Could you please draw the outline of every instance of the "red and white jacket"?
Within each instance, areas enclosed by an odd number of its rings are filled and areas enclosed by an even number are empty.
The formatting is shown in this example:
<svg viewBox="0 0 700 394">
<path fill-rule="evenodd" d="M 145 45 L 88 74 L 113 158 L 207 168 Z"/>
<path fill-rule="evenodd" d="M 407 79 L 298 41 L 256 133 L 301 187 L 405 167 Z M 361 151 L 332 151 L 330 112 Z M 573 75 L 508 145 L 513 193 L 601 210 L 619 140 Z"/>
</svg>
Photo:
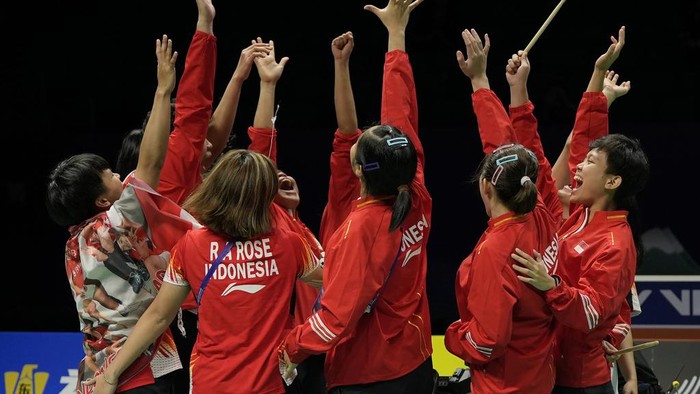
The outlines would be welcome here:
<svg viewBox="0 0 700 394">
<path fill-rule="evenodd" d="M 512 268 L 513 262 L 511 255 L 516 247 L 522 250 L 540 250 L 545 254 L 558 227 L 540 197 L 533 212 L 520 216 L 509 213 L 490 219 L 488 227 L 482 235 L 474 249 L 462 263 L 457 273 L 455 288 L 460 319 L 449 326 L 445 334 L 446 348 L 469 364 L 472 376 L 471 391 L 482 393 L 550 393 L 554 384 L 554 326 L 553 315 L 538 290 L 521 282 Z M 484 153 L 488 154 L 502 144 L 515 142 L 514 131 L 501 102 L 491 90 L 479 89 L 472 96 L 473 106 L 477 119 Z"/>
<path fill-rule="evenodd" d="M 325 372 L 328 390 L 337 386 L 384 381 L 400 377 L 414 370 L 432 354 L 430 317 L 426 289 L 427 262 L 426 247 L 431 226 L 432 199 L 424 185 L 424 154 L 417 132 L 417 106 L 412 72 L 407 53 L 397 50 L 386 53 L 385 60 L 382 108 L 382 123 L 392 124 L 400 129 L 410 138 L 418 153 L 419 161 L 417 174 L 410 186 L 412 206 L 408 216 L 399 229 L 389 232 L 393 199 L 380 196 L 369 196 L 356 200 L 348 216 L 326 243 L 326 265 L 324 269 L 324 293 L 321 300 L 321 309 L 315 313 L 303 324 L 293 329 L 281 346 L 289 355 L 292 362 L 299 363 L 311 354 L 327 352 Z M 379 296 L 367 314 L 368 305 L 381 289 Z"/>
</svg>

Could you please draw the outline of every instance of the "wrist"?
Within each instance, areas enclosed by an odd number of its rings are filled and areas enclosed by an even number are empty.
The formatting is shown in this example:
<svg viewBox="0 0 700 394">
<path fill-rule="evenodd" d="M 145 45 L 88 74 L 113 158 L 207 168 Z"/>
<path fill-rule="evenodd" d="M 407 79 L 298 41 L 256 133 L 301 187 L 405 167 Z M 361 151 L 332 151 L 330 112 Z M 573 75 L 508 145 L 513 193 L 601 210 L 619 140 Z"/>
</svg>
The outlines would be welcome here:
<svg viewBox="0 0 700 394">
<path fill-rule="evenodd" d="M 489 81 L 487 77 L 485 76 L 479 76 L 471 79 L 471 82 L 474 93 L 475 92 L 480 89 L 484 88 L 486 89 L 490 89 Z"/>
<path fill-rule="evenodd" d="M 106 372 L 103 372 L 101 376 L 106 383 L 111 386 L 116 386 L 118 382 L 118 378 L 108 378 Z"/>
</svg>

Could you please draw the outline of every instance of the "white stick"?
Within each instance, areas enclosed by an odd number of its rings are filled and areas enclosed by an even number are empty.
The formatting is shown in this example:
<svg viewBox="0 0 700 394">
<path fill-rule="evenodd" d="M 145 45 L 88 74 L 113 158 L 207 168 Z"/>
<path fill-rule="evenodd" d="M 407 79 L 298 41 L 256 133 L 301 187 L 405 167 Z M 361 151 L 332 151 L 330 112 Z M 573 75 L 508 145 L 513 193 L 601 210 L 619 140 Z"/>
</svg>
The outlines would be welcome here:
<svg viewBox="0 0 700 394">
<path fill-rule="evenodd" d="M 559 3 L 551 13 L 544 23 L 540 28 L 535 35 L 531 40 L 527 46 L 524 51 L 529 53 L 529 52 L 547 27 L 558 12 L 566 0 L 561 0 Z"/>
<path fill-rule="evenodd" d="M 612 353 L 609 354 L 613 355 L 619 355 L 630 352 L 649 348 L 655 346 L 659 344 L 659 340 L 654 340 L 656 341 L 645 342 L 628 348 L 622 349 Z"/>
</svg>

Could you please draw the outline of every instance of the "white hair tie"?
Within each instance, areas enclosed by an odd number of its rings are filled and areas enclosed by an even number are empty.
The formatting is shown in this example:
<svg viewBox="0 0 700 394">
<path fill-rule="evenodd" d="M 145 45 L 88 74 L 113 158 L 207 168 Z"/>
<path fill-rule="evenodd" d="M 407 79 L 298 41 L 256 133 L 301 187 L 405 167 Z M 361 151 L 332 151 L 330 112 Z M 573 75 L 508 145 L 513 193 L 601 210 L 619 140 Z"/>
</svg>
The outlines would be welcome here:
<svg viewBox="0 0 700 394">
<path fill-rule="evenodd" d="M 531 181 L 531 180 L 528 175 L 524 176 L 523 176 L 520 181 L 522 187 L 523 186 L 524 186 L 526 182 Z"/>
</svg>

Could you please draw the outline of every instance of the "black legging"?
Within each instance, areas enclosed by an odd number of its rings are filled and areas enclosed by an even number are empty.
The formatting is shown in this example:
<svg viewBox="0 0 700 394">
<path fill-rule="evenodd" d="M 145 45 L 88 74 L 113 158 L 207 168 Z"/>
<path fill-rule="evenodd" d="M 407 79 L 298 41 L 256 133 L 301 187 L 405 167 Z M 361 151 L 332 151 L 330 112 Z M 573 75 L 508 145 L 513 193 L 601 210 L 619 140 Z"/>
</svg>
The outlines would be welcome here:
<svg viewBox="0 0 700 394">
<path fill-rule="evenodd" d="M 419 366 L 411 372 L 401 377 L 391 380 L 372 383 L 356 385 L 340 386 L 334 388 L 329 391 L 330 394 L 385 394 L 389 393 L 396 394 L 432 394 L 434 385 L 433 374 L 432 358 L 430 357 Z"/>
<path fill-rule="evenodd" d="M 555 386 L 553 389 L 552 394 L 614 394 L 614 390 L 612 386 L 611 381 L 602 385 L 585 388 L 574 388 L 559 386 Z"/>
</svg>

